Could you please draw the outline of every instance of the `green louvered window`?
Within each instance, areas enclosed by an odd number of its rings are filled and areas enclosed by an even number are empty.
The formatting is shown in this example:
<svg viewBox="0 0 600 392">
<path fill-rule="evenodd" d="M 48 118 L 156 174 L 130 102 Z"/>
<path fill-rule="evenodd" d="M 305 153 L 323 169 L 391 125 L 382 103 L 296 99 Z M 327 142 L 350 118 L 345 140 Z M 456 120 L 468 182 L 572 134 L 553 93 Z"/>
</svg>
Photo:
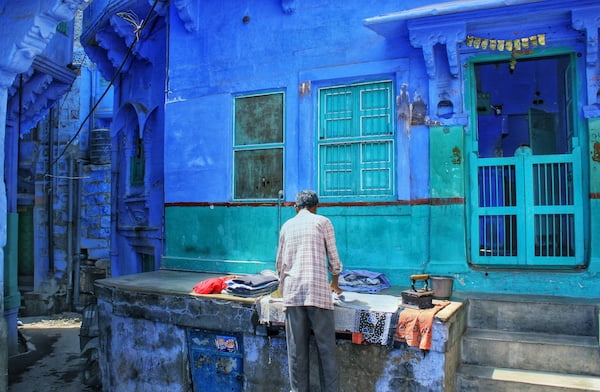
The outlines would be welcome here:
<svg viewBox="0 0 600 392">
<path fill-rule="evenodd" d="M 389 81 L 375 83 L 359 84 L 320 89 L 319 94 L 319 130 L 318 151 L 319 163 L 319 194 L 326 197 L 367 198 L 389 198 L 394 195 L 394 132 L 393 109 L 393 84 Z"/>
<path fill-rule="evenodd" d="M 135 154 L 130 157 L 130 185 L 134 186 L 144 185 L 144 177 L 145 173 L 144 169 L 145 165 L 145 158 L 143 140 L 139 138 L 136 141 L 135 150 Z"/>
<path fill-rule="evenodd" d="M 69 25 L 67 22 L 59 22 L 56 28 L 56 31 L 68 37 Z"/>
</svg>

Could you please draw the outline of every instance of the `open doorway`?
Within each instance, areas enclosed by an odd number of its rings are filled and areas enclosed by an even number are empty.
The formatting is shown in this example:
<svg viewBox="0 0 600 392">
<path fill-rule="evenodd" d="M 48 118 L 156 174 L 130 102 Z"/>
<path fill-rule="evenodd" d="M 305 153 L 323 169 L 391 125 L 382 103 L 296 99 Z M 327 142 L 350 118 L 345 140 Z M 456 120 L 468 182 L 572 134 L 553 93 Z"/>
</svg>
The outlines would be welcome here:
<svg viewBox="0 0 600 392">
<path fill-rule="evenodd" d="M 529 147 L 534 155 L 563 154 L 570 152 L 572 131 L 567 117 L 571 111 L 570 92 L 571 86 L 567 85 L 570 60 L 568 55 L 520 60 L 514 64 L 509 60 L 474 64 L 477 90 L 477 129 L 479 152 L 479 157 L 512 157 L 519 147 Z"/>
<path fill-rule="evenodd" d="M 574 113 L 573 55 L 569 54 L 518 59 L 513 57 L 499 60 L 473 63 L 472 84 L 476 90 L 476 104 L 474 108 L 477 128 L 474 139 L 477 156 L 471 168 L 472 183 L 477 187 L 476 197 L 471 200 L 472 221 L 471 259 L 473 264 L 483 265 L 543 267 L 554 266 L 574 266 L 583 262 L 582 215 L 582 204 L 575 201 L 581 199 L 581 157 L 576 140 Z"/>
</svg>

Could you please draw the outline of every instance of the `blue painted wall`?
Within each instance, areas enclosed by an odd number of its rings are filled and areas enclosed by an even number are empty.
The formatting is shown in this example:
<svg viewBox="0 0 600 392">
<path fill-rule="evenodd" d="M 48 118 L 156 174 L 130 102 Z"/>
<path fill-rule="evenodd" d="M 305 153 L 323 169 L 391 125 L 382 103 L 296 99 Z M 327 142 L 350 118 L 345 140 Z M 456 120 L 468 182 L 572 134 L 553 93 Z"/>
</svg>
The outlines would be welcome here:
<svg viewBox="0 0 600 392">
<path fill-rule="evenodd" d="M 293 197 L 298 190 L 317 187 L 317 114 L 319 88 L 380 80 L 392 80 L 395 98 L 400 96 L 405 85 L 411 103 L 421 96 L 427 106 L 427 123 L 410 126 L 399 109 L 395 110 L 395 197 L 386 203 L 371 203 L 359 200 L 324 199 L 319 212 L 332 218 L 345 268 L 367 268 L 387 273 L 395 285 L 407 285 L 410 273 L 425 272 L 454 276 L 457 290 L 600 296 L 598 251 L 592 246 L 599 235 L 594 223 L 598 214 L 598 160 L 592 159 L 597 128 L 597 51 L 591 41 L 587 46 L 579 42 L 594 36 L 595 22 L 585 17 L 597 9 L 593 1 L 585 0 L 572 6 L 556 0 L 541 1 L 517 0 L 512 6 L 493 0 L 468 5 L 461 2 L 405 1 L 367 3 L 360 1 L 323 1 L 313 4 L 297 1 L 223 1 L 210 4 L 192 0 L 179 2 L 167 10 L 161 2 L 155 10 L 155 21 L 143 35 L 132 63 L 122 72 L 115 91 L 116 122 L 112 129 L 114 150 L 123 145 L 117 133 L 132 135 L 142 129 L 153 129 L 147 166 L 153 170 L 139 195 L 127 185 L 128 155 L 113 155 L 118 169 L 113 177 L 114 210 L 112 233 L 114 241 L 113 274 L 139 272 L 139 254 L 146 246 L 155 249 L 163 267 L 221 272 L 251 272 L 273 268 L 278 226 L 292 215 Z M 585 224 L 586 267 L 575 271 L 472 269 L 468 261 L 469 202 L 472 192 L 469 176 L 475 117 L 470 117 L 468 59 L 481 52 L 465 45 L 466 34 L 485 36 L 529 34 L 544 30 L 550 47 L 565 47 L 582 54 L 576 62 L 578 79 L 577 116 L 582 153 L 584 201 L 591 217 Z M 236 201 L 233 196 L 233 114 L 235 96 L 277 91 L 284 92 L 284 198 L 280 206 L 278 200 Z M 105 77 L 111 77 L 124 53 L 113 48 L 128 42 L 126 25 L 108 22 L 111 10 L 106 1 L 89 6 L 94 17 L 85 25 L 97 29 L 84 36 L 88 53 L 97 61 Z M 504 22 L 515 13 L 536 15 L 522 31 Z M 452 116 L 441 116 L 437 106 L 445 98 L 453 105 Z M 90 39 L 111 29 L 115 45 Z M 136 212 L 145 213 L 149 220 L 136 222 Z M 158 225 L 165 233 L 148 234 Z M 140 7 L 137 13 L 143 16 L 149 6 Z M 134 202 L 142 203 L 138 210 L 132 209 Z M 100 30 L 92 21 L 104 22 Z"/>
<path fill-rule="evenodd" d="M 422 1 L 366 4 L 358 1 L 309 3 L 293 2 L 293 12 L 287 13 L 278 0 L 259 3 L 227 1 L 216 4 L 205 4 L 197 10 L 197 31 L 186 30 L 177 13 L 171 13 L 168 47 L 168 91 L 165 108 L 165 254 L 164 267 L 225 272 L 256 272 L 265 268 L 273 268 L 279 220 L 292 216 L 291 205 L 297 190 L 317 187 L 316 158 L 316 114 L 318 88 L 372 80 L 388 79 L 394 82 L 396 97 L 405 84 L 412 102 L 418 94 L 429 103 L 438 82 L 428 74 L 423 50 L 408 39 L 412 21 L 389 24 L 391 30 L 365 28 L 365 19 L 425 5 Z M 396 201 L 393 205 L 345 204 L 331 199 L 318 211 L 334 221 L 341 255 L 346 268 L 364 268 L 386 272 L 396 285 L 406 285 L 410 273 L 425 272 L 455 276 L 457 290 L 600 296 L 597 256 L 592 251 L 588 269 L 568 272 L 475 270 L 469 267 L 467 248 L 467 200 L 469 196 L 466 157 L 471 139 L 465 106 L 466 86 L 457 78 L 444 76 L 454 71 L 447 66 L 434 70 L 460 89 L 452 92 L 456 115 L 452 120 L 437 119 L 434 109 L 427 111 L 434 126 L 420 125 L 408 127 L 399 117 L 396 121 Z M 235 96 L 266 91 L 283 91 L 285 95 L 285 146 L 284 205 L 280 213 L 275 200 L 260 205 L 233 202 L 233 105 Z M 473 14 L 457 5 L 462 23 L 474 23 L 485 13 L 492 13 L 496 7 Z M 572 27 L 557 26 L 554 39 L 563 45 L 573 38 Z M 436 49 L 436 61 L 447 61 L 446 55 Z M 300 91 L 300 84 L 310 82 L 310 91 Z M 592 240 L 598 235 L 593 228 L 587 232 Z M 554 10 L 560 5 L 551 1 L 547 6 Z M 586 80 L 584 69 L 579 69 L 582 82 Z M 441 29 L 440 36 L 450 33 Z"/>
<path fill-rule="evenodd" d="M 199 12 L 199 20 L 213 19 L 214 24 L 199 23 L 198 32 L 188 33 L 176 15 L 172 14 L 169 47 L 169 90 L 165 112 L 165 245 L 164 267 L 227 272 L 257 272 L 263 269 L 273 269 L 279 224 L 293 215 L 292 203 L 297 190 L 316 187 L 316 116 L 317 92 L 319 87 L 385 79 L 393 80 L 396 96 L 403 84 L 409 84 L 409 94 L 428 95 L 422 65 L 410 75 L 409 66 L 423 61 L 419 52 L 402 41 L 403 37 L 386 39 L 361 24 L 365 17 L 397 10 L 397 4 L 369 5 L 351 1 L 341 8 L 333 1 L 309 6 L 297 3 L 294 13 L 286 14 L 279 1 L 256 4 L 235 2 L 204 7 Z M 403 284 L 408 274 L 421 271 L 428 258 L 419 251 L 426 248 L 427 206 L 410 209 L 412 199 L 426 199 L 429 193 L 427 175 L 428 128 L 417 128 L 412 135 L 398 125 L 396 149 L 396 184 L 398 204 L 353 207 L 323 206 L 319 211 L 332 219 L 336 227 L 341 254 L 347 267 L 383 270 Z M 258 208 L 250 203 L 233 203 L 232 184 L 233 105 L 235 96 L 266 91 L 283 91 L 285 95 L 285 202 L 279 213 L 275 201 Z M 310 82 L 310 93 L 302 95 L 299 91 L 302 82 Z"/>
</svg>

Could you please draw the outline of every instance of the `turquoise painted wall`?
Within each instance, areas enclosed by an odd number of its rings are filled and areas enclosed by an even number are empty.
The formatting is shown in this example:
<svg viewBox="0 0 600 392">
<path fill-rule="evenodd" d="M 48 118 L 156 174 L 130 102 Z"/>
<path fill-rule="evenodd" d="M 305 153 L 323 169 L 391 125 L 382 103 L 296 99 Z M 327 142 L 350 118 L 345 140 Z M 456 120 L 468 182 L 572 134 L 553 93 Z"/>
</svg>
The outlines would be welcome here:
<svg viewBox="0 0 600 392">
<path fill-rule="evenodd" d="M 193 207 L 168 207 L 165 212 L 166 232 L 166 256 L 163 261 L 163 265 L 171 268 L 221 272 L 255 273 L 265 269 L 275 269 L 274 261 L 278 238 L 278 213 L 276 207 L 257 207 L 197 206 Z M 283 210 L 281 215 L 289 218 L 291 206 Z"/>
<path fill-rule="evenodd" d="M 430 236 L 431 240 L 429 244 L 430 256 L 428 271 L 435 273 L 446 275 L 468 270 L 466 262 L 466 237 L 465 184 L 464 130 L 462 126 L 436 126 L 429 129 L 430 133 L 429 153 L 430 169 L 429 178 L 431 199 Z"/>
<path fill-rule="evenodd" d="M 178 269 L 234 273 L 255 273 L 265 269 L 274 269 L 279 227 L 277 206 L 174 206 L 165 208 L 167 256 L 163 258 L 163 267 Z M 400 284 L 408 282 L 408 275 L 424 271 L 427 261 L 426 250 L 429 245 L 425 231 L 427 227 L 427 207 L 393 206 L 375 206 L 353 207 L 342 206 L 320 207 L 318 213 L 331 219 L 335 229 L 340 256 L 346 269 L 366 269 L 381 271 Z M 288 205 L 281 208 L 281 223 L 295 215 L 293 206 Z"/>
<path fill-rule="evenodd" d="M 590 184 L 590 232 L 591 236 L 590 241 L 590 270 L 595 272 L 600 276 L 600 118 L 589 119 L 589 146 L 590 158 L 589 162 Z"/>
</svg>

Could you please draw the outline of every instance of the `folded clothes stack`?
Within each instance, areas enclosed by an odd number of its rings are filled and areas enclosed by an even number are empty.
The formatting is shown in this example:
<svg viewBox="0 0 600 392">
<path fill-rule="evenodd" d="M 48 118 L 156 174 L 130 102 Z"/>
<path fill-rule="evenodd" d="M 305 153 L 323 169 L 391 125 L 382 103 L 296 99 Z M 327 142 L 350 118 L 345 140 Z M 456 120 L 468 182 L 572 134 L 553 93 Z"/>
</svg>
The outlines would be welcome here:
<svg viewBox="0 0 600 392">
<path fill-rule="evenodd" d="M 389 279 L 382 273 L 365 270 L 345 270 L 341 272 L 338 283 L 340 288 L 345 291 L 351 291 L 372 293 L 376 293 L 381 290 L 391 287 Z"/>
<path fill-rule="evenodd" d="M 249 275 L 239 276 L 226 282 L 227 286 L 223 293 L 243 297 L 257 297 L 271 293 L 278 289 L 279 281 L 277 276 L 273 273 L 264 273 Z"/>
</svg>

